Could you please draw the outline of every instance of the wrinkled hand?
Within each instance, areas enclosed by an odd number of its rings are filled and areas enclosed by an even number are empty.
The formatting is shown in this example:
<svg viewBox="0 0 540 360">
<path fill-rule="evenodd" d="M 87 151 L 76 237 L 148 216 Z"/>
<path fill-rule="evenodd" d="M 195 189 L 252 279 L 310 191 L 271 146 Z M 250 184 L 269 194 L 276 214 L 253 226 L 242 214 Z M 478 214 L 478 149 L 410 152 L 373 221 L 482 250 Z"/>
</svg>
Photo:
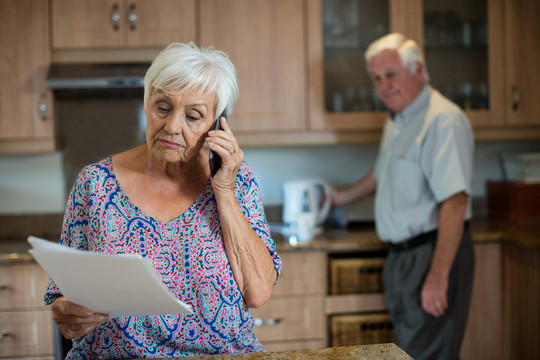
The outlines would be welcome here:
<svg viewBox="0 0 540 360">
<path fill-rule="evenodd" d="M 63 336 L 68 339 L 76 339 L 84 335 L 101 323 L 109 319 L 108 315 L 104 314 L 95 313 L 85 307 L 69 302 L 63 296 L 56 299 L 52 304 L 53 318 Z"/>
<path fill-rule="evenodd" d="M 212 130 L 208 132 L 208 137 L 205 139 L 210 149 L 216 152 L 221 158 L 222 162 L 221 167 L 216 173 L 212 180 L 212 185 L 216 193 L 225 190 L 234 190 L 234 186 L 237 173 L 244 159 L 244 153 L 240 148 L 237 141 L 228 124 L 227 119 L 223 117 L 220 119 L 222 130 Z"/>
<path fill-rule="evenodd" d="M 447 297 L 448 281 L 448 277 L 443 275 L 437 275 L 430 271 L 427 275 L 423 285 L 421 295 L 422 307 L 425 312 L 435 317 L 439 317 L 443 315 L 448 305 Z"/>
</svg>

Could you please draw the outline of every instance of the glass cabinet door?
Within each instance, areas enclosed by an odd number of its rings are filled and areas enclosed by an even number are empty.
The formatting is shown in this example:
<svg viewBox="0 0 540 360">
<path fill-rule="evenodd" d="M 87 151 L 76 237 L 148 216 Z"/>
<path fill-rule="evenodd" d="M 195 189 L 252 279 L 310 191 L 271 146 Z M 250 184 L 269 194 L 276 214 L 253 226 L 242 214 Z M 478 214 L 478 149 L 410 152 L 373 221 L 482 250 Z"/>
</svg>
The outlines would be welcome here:
<svg viewBox="0 0 540 360">
<path fill-rule="evenodd" d="M 431 84 L 438 90 L 465 110 L 474 127 L 503 125 L 504 121 L 503 75 L 504 71 L 503 18 L 502 1 L 496 0 L 423 0 L 423 43 Z"/>
<path fill-rule="evenodd" d="M 371 42 L 388 33 L 398 31 L 415 39 L 424 51 L 431 85 L 464 109 L 474 126 L 498 126 L 504 123 L 504 80 L 503 13 L 502 0 L 321 0 L 308 3 L 310 51 L 312 97 L 315 101 L 311 111 L 311 125 L 313 129 L 352 130 L 376 130 L 381 128 L 386 116 L 384 104 L 378 99 L 368 76 L 363 53 Z M 319 72 L 322 77 L 319 82 Z"/>
<path fill-rule="evenodd" d="M 390 13 L 388 1 L 376 0 L 323 0 L 322 13 L 324 53 L 324 78 L 325 84 L 324 95 L 325 111 L 331 113 L 338 113 L 376 111 L 385 110 L 382 102 L 378 99 L 367 73 L 367 69 L 364 57 L 364 52 L 372 41 L 390 32 Z"/>
<path fill-rule="evenodd" d="M 489 109 L 488 35 L 487 20 L 487 0 L 424 0 L 424 42 L 426 62 L 431 79 L 431 84 L 443 94 L 466 110 Z"/>
</svg>

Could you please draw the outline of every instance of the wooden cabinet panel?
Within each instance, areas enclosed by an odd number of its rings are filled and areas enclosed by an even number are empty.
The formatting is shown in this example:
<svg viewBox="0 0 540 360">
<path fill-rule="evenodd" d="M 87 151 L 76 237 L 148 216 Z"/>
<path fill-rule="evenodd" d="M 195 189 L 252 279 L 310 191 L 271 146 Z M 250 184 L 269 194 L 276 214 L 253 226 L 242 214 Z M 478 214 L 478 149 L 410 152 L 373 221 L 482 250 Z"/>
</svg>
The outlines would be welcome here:
<svg viewBox="0 0 540 360">
<path fill-rule="evenodd" d="M 284 350 L 291 350 L 305 348 L 327 347 L 326 332 L 326 316 L 324 312 L 324 297 L 327 287 L 327 253 L 323 251 L 307 251 L 293 251 L 280 253 L 283 263 L 283 271 L 281 277 L 273 291 L 271 299 L 262 307 L 250 310 L 255 319 L 255 325 L 254 332 L 267 351 Z"/>
<path fill-rule="evenodd" d="M 279 297 L 271 298 L 263 307 L 251 310 L 252 315 L 256 318 L 256 325 L 254 329 L 255 334 L 260 340 L 265 342 L 301 339 L 323 339 L 326 335 L 326 322 L 323 311 L 323 300 L 321 295 L 293 297 Z"/>
<path fill-rule="evenodd" d="M 540 125 L 540 103 L 537 98 L 540 90 L 540 51 L 538 47 L 540 43 L 540 24 L 537 20 L 540 16 L 540 2 L 536 0 L 505 0 L 506 58 L 506 66 L 507 80 L 505 94 L 507 104 L 506 109 L 507 122 L 511 125 Z"/>
<path fill-rule="evenodd" d="M 540 249 L 528 249 L 510 244 L 504 244 L 503 261 L 504 276 L 503 281 L 504 285 L 503 302 L 504 325 L 503 332 L 503 359 L 540 359 L 540 353 Z"/>
<path fill-rule="evenodd" d="M 18 357 L 39 355 L 40 358 L 52 357 L 54 353 L 53 346 L 54 342 L 53 335 L 52 314 L 50 310 L 46 308 L 43 302 L 43 298 L 49 278 L 47 273 L 36 263 L 14 263 L 0 265 L 0 333 L 6 335 L 0 339 L 0 357 Z"/>
<path fill-rule="evenodd" d="M 4 146 L 7 141 L 35 141 L 50 140 L 44 146 L 45 150 L 52 150 L 54 146 L 53 137 L 52 96 L 46 89 L 45 82 L 50 56 L 48 32 L 49 28 L 48 17 L 48 2 L 40 0 L 22 0 L 18 1 L 0 0 L 0 80 L 0 143 L 0 151 L 5 152 L 10 150 Z M 29 151 L 22 147 L 21 151 Z"/>
<path fill-rule="evenodd" d="M 0 311 L 11 309 L 40 308 L 44 309 L 45 307 L 43 300 L 49 277 L 48 274 L 38 265 L 34 263 L 30 264 L 0 265 Z"/>
<path fill-rule="evenodd" d="M 126 46 L 131 47 L 165 46 L 175 42 L 185 42 L 196 41 L 196 17 L 195 0 L 161 0 L 157 2 L 154 0 L 131 0 L 127 2 L 126 9 L 128 19 L 127 24 L 127 37 Z M 137 19 L 134 26 L 129 19 L 134 13 Z"/>
<path fill-rule="evenodd" d="M 236 67 L 240 92 L 240 98 L 231 117 L 230 126 L 237 132 L 262 132 L 269 131 L 306 130 L 306 87 L 303 0 L 201 0 L 201 45 L 206 46 L 211 45 L 227 53 Z"/>
<path fill-rule="evenodd" d="M 116 47 L 122 46 L 123 41 L 123 37 L 121 29 L 125 26 L 125 17 L 121 15 L 124 11 L 122 3 L 117 0 L 52 0 L 52 36 L 54 48 Z"/>
<path fill-rule="evenodd" d="M 0 312 L 0 317 L 1 331 L 8 335 L 0 340 L 0 357 L 8 357 L 38 355 L 51 355 L 55 352 L 53 348 L 52 317 L 50 311 L 24 311 L 20 312 Z"/>
<path fill-rule="evenodd" d="M 157 2 L 152 0 L 52 0 L 52 28 L 53 48 L 58 49 L 111 48 L 134 47 L 163 47 L 173 42 L 187 42 L 196 40 L 196 17 L 195 0 L 161 0 Z"/>
<path fill-rule="evenodd" d="M 468 321 L 460 353 L 460 359 L 467 360 L 494 360 L 501 359 L 502 351 L 502 257 L 501 243 L 475 244 L 475 265 L 473 289 Z"/>
<path fill-rule="evenodd" d="M 315 252 L 305 251 L 300 252 L 285 252 L 280 254 L 282 261 L 282 274 L 277 284 L 273 290 L 272 296 L 312 294 L 322 294 L 326 292 L 327 262 L 327 256 L 325 252 L 319 251 Z"/>
</svg>

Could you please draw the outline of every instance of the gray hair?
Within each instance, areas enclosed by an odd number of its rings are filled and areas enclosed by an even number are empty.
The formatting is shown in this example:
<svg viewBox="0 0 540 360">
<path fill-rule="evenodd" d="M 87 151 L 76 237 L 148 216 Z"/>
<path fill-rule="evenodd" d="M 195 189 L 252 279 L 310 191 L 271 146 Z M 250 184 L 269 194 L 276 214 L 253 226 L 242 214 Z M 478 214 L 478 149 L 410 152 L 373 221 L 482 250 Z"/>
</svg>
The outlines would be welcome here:
<svg viewBox="0 0 540 360">
<path fill-rule="evenodd" d="M 371 43 L 367 49 L 364 56 L 368 67 L 368 73 L 369 71 L 369 65 L 372 58 L 384 50 L 396 50 L 400 57 L 403 66 L 407 68 L 412 76 L 416 71 L 418 62 L 423 63 L 423 76 L 426 83 L 429 82 L 429 76 L 424 57 L 419 47 L 415 41 L 407 38 L 403 35 L 399 33 L 391 33 L 386 35 Z"/>
<path fill-rule="evenodd" d="M 181 89 L 185 91 L 200 89 L 206 93 L 215 93 L 217 101 L 216 117 L 224 111 L 226 116 L 230 115 L 239 96 L 239 92 L 235 68 L 226 53 L 219 51 L 212 47 L 200 47 L 191 42 L 187 44 L 179 43 L 172 43 L 156 57 L 144 77 L 144 104 L 146 105 L 149 95 L 154 88 L 161 90 Z"/>
</svg>

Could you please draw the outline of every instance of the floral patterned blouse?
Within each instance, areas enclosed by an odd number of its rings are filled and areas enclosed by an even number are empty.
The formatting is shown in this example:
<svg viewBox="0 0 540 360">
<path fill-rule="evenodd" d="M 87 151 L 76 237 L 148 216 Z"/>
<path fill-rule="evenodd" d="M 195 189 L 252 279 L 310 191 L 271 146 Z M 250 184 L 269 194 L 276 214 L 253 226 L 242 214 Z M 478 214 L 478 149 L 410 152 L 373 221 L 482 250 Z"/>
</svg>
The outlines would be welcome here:
<svg viewBox="0 0 540 360">
<path fill-rule="evenodd" d="M 86 167 L 79 174 L 67 203 L 60 243 L 79 249 L 109 254 L 139 253 L 150 261 L 164 283 L 176 297 L 193 308 L 194 315 L 182 315 L 119 317 L 108 320 L 80 338 L 73 341 L 73 347 L 66 359 L 150 358 L 265 351 L 253 333 L 253 320 L 234 278 L 223 244 L 218 211 L 210 180 L 197 199 L 185 213 L 170 222 L 161 222 L 147 215 L 131 202 L 117 182 L 110 156 L 101 161 Z M 267 247 L 279 277 L 281 270 L 281 260 L 276 251 L 265 216 L 259 189 L 251 170 L 244 161 L 236 177 L 235 195 L 246 218 Z M 45 297 L 45 303 L 50 304 L 62 293 L 51 279 Z"/>
</svg>

